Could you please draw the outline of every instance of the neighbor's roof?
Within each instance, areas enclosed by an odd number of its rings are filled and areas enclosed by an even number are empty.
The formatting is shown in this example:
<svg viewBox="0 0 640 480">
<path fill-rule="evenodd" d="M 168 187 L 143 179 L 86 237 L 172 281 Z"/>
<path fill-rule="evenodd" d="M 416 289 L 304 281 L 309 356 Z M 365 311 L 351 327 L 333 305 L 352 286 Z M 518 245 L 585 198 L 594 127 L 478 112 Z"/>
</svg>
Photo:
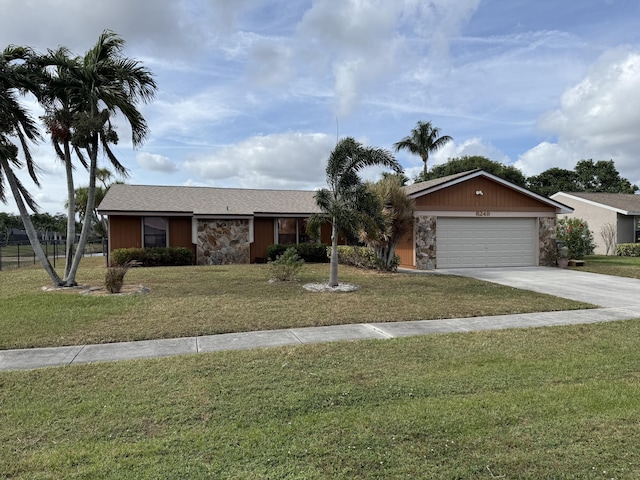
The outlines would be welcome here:
<svg viewBox="0 0 640 480">
<path fill-rule="evenodd" d="M 315 191 L 275 190 L 175 186 L 158 186 L 114 184 L 109 189 L 98 209 L 100 213 L 109 215 L 133 213 L 178 214 L 182 213 L 200 216 L 212 215 L 219 216 L 250 216 L 256 214 L 302 214 L 321 213 L 314 199 Z"/>
<path fill-rule="evenodd" d="M 632 215 L 636 216 L 640 215 L 640 195 L 636 194 L 595 193 L 581 192 L 559 192 L 551 196 L 554 198 L 561 196 L 565 198 L 573 198 L 583 202 L 613 210 L 626 215 Z"/>
</svg>

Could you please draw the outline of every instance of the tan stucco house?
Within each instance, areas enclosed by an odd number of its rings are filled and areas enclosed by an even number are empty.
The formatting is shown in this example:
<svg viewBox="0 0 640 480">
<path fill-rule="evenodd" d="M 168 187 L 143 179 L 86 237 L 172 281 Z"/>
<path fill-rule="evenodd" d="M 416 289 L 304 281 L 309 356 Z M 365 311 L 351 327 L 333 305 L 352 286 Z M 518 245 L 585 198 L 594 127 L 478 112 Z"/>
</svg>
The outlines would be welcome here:
<svg viewBox="0 0 640 480">
<path fill-rule="evenodd" d="M 593 253 L 607 255 L 605 231 L 612 228 L 615 236 L 613 246 L 620 243 L 634 243 L 640 241 L 640 195 L 630 194 L 558 192 L 550 197 L 573 208 L 573 213 L 562 215 L 569 217 L 580 218 L 586 221 L 593 235 L 597 245 Z M 610 250 L 610 255 L 614 252 Z"/>
<path fill-rule="evenodd" d="M 261 262 L 266 256 L 268 246 L 275 243 L 291 244 L 309 241 L 305 231 L 305 222 L 310 215 L 319 211 L 314 199 L 315 191 L 261 190 L 171 186 L 149 186 L 116 184 L 111 187 L 99 207 L 99 212 L 109 218 L 108 251 L 126 247 L 181 246 L 193 249 L 198 265 Z M 555 246 L 555 220 L 557 214 L 570 213 L 571 209 L 557 201 L 539 195 L 481 170 L 475 170 L 405 187 L 406 193 L 416 201 L 414 228 L 397 248 L 403 266 L 418 269 L 500 266 L 544 265 L 550 262 L 549 253 Z M 328 227 L 321 232 L 321 242 L 330 243 L 330 233 Z"/>
</svg>

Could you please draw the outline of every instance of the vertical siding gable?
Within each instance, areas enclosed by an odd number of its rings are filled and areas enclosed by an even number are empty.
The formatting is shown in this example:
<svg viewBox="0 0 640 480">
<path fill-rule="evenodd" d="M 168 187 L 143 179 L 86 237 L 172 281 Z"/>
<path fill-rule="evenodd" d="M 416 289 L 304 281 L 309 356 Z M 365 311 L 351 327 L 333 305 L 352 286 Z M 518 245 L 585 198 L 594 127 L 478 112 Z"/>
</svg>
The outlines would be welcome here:
<svg viewBox="0 0 640 480">
<path fill-rule="evenodd" d="M 441 210 L 448 211 L 471 210 L 481 210 L 488 209 L 500 211 L 514 211 L 539 210 L 555 212 L 553 207 L 523 193 L 484 177 L 476 177 L 471 179 L 431 193 L 416 198 L 416 210 Z M 482 191 L 482 195 L 475 194 Z"/>
</svg>

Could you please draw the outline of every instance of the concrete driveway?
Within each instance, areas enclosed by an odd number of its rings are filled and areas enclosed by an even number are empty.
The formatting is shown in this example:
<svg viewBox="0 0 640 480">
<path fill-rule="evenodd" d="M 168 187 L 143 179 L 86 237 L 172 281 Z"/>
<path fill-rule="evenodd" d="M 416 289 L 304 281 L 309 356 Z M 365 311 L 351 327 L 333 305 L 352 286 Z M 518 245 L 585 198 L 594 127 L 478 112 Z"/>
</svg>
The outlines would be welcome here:
<svg viewBox="0 0 640 480">
<path fill-rule="evenodd" d="M 560 297 L 586 302 L 603 307 L 631 308 L 640 307 L 640 279 L 635 279 L 590 273 L 581 271 L 548 267 L 504 267 L 502 268 L 466 268 L 437 270 L 438 273 L 465 276 L 527 290 L 554 295 Z"/>
</svg>

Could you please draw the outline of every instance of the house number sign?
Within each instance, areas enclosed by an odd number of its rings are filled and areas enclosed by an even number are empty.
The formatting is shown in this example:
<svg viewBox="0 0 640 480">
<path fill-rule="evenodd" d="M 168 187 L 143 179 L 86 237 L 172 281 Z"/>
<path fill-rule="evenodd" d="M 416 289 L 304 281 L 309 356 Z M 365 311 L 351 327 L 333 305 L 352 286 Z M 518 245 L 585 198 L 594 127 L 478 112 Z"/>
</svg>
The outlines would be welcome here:
<svg viewBox="0 0 640 480">
<path fill-rule="evenodd" d="M 476 216 L 479 217 L 486 217 L 490 216 L 490 211 L 476 211 Z"/>
</svg>

